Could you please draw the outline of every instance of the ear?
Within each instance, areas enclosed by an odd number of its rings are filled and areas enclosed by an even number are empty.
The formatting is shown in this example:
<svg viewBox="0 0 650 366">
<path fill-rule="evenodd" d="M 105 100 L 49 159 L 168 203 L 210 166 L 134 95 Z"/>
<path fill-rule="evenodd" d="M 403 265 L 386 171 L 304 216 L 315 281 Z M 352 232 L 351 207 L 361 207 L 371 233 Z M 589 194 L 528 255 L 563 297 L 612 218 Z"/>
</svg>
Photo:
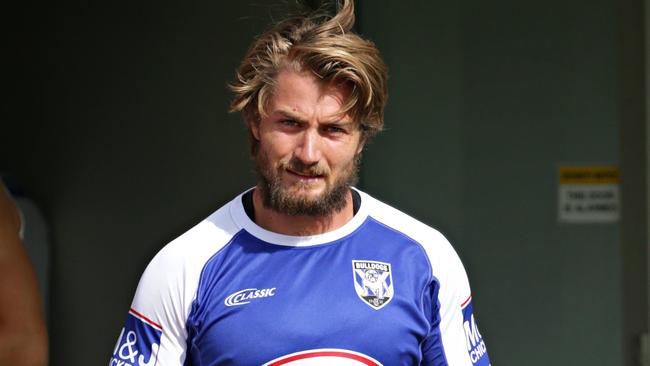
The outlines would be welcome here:
<svg viewBox="0 0 650 366">
<path fill-rule="evenodd" d="M 259 127 L 260 123 L 259 120 L 255 121 L 255 120 L 248 122 L 248 126 L 251 134 L 255 140 L 259 141 L 260 139 L 260 130 L 259 132 L 260 125 Z"/>
<path fill-rule="evenodd" d="M 360 137 L 359 136 L 359 141 L 358 146 L 356 151 L 356 155 L 360 155 L 362 152 L 365 146 L 366 139 L 362 133 Z"/>
<path fill-rule="evenodd" d="M 362 150 L 363 152 L 364 145 L 364 141 L 360 140 L 359 145 L 356 152 L 357 155 L 361 154 Z"/>
</svg>

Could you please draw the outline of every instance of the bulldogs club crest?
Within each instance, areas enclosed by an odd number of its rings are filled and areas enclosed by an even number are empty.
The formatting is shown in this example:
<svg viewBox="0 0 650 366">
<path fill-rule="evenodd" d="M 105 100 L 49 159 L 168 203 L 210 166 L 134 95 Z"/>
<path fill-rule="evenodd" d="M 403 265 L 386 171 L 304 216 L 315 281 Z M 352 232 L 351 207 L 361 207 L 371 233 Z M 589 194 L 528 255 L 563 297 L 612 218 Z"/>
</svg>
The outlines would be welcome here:
<svg viewBox="0 0 650 366">
<path fill-rule="evenodd" d="M 382 308 L 392 300 L 394 292 L 391 270 L 391 264 L 377 261 L 357 260 L 353 260 L 352 264 L 354 284 L 356 292 L 360 299 L 373 308 L 377 310 Z"/>
</svg>

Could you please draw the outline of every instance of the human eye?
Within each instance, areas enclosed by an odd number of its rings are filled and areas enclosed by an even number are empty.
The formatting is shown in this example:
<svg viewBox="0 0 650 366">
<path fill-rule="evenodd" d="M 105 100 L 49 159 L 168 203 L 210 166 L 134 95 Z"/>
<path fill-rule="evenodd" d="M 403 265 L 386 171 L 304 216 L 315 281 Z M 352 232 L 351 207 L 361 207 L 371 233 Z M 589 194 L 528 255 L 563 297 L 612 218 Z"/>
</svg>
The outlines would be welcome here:
<svg viewBox="0 0 650 366">
<path fill-rule="evenodd" d="M 295 120 L 291 119 L 283 119 L 279 121 L 280 124 L 285 127 L 294 128 L 299 126 L 299 122 Z"/>
<path fill-rule="evenodd" d="M 346 134 L 347 132 L 348 131 L 344 128 L 340 126 L 336 125 L 326 125 L 328 126 L 324 126 L 324 131 L 329 134 L 336 134 L 334 135 L 342 134 Z"/>
</svg>

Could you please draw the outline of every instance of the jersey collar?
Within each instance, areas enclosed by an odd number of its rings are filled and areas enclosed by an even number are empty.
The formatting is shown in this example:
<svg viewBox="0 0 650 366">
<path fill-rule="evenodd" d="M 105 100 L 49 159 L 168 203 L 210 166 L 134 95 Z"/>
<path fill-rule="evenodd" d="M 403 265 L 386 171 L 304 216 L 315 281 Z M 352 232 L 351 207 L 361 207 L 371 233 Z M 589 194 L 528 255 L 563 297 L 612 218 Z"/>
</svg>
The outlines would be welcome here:
<svg viewBox="0 0 650 366">
<path fill-rule="evenodd" d="M 254 188 L 249 189 L 238 196 L 229 204 L 231 216 L 238 227 L 245 230 L 259 239 L 272 244 L 287 246 L 300 247 L 319 245 L 326 244 L 342 238 L 350 234 L 358 228 L 366 219 L 368 215 L 367 210 L 367 206 L 368 196 L 364 193 L 353 187 L 351 188 L 355 190 L 361 195 L 361 204 L 358 211 L 350 221 L 338 229 L 321 234 L 309 236 L 295 236 L 280 234 L 264 229 L 252 221 L 245 212 L 242 200 L 243 195 Z"/>
</svg>

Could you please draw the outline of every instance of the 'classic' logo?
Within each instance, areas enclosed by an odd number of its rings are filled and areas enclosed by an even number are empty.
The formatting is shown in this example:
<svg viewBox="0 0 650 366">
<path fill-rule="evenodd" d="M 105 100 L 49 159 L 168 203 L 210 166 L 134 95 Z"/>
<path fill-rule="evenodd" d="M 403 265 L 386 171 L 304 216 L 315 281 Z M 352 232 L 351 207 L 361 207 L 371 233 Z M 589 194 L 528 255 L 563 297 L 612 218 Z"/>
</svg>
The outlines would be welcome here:
<svg viewBox="0 0 650 366">
<path fill-rule="evenodd" d="M 247 304 L 256 299 L 274 296 L 276 288 L 275 287 L 271 288 L 261 289 L 254 288 L 244 289 L 236 292 L 230 295 L 223 301 L 226 306 L 235 306 Z"/>
</svg>

